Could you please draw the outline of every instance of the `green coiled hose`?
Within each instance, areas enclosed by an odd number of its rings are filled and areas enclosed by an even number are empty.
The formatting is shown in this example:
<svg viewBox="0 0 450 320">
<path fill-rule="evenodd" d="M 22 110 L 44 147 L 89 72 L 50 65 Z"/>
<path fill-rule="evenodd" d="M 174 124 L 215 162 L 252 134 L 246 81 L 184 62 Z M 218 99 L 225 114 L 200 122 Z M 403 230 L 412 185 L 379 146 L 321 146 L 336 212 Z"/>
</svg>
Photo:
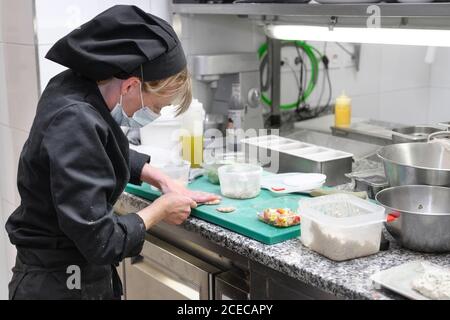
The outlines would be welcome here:
<svg viewBox="0 0 450 320">
<path fill-rule="evenodd" d="M 291 110 L 298 107 L 299 105 L 307 100 L 313 92 L 316 86 L 318 79 L 319 70 L 319 66 L 322 56 L 322 55 L 317 49 L 303 41 L 282 41 L 282 47 L 287 45 L 292 44 L 303 50 L 308 58 L 310 62 L 311 66 L 311 76 L 305 91 L 298 101 L 290 104 L 281 105 L 280 108 L 283 110 Z M 258 53 L 259 58 L 261 62 L 267 53 L 269 44 L 265 43 L 259 48 Z M 270 106 L 272 105 L 272 101 L 267 95 L 263 93 L 262 96 L 262 101 L 266 104 Z M 318 59 L 315 52 L 320 55 L 320 59 Z"/>
</svg>

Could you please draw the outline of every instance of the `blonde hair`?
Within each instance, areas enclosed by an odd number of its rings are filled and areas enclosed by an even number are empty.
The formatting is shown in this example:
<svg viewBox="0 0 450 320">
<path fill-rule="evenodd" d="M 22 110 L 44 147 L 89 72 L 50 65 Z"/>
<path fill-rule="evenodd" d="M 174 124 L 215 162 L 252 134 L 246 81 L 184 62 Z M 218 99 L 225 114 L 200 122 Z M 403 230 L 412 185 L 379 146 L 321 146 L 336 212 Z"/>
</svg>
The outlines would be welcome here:
<svg viewBox="0 0 450 320">
<path fill-rule="evenodd" d="M 173 104 L 178 106 L 177 111 L 177 115 L 180 115 L 186 112 L 189 108 L 192 102 L 192 83 L 190 75 L 187 68 L 186 68 L 179 73 L 166 79 L 162 80 L 145 82 L 143 86 L 144 91 L 161 97 L 165 97 L 174 98 Z"/>
<path fill-rule="evenodd" d="M 174 98 L 173 104 L 178 105 L 177 112 L 177 116 L 178 116 L 186 112 L 189 108 L 192 102 L 192 81 L 189 73 L 187 67 L 179 73 L 175 75 L 163 80 L 144 82 L 143 86 L 143 90 L 148 93 L 151 93 L 158 96 L 163 97 Z M 97 81 L 97 85 L 104 85 L 110 82 L 113 78 L 105 80 Z"/>
</svg>

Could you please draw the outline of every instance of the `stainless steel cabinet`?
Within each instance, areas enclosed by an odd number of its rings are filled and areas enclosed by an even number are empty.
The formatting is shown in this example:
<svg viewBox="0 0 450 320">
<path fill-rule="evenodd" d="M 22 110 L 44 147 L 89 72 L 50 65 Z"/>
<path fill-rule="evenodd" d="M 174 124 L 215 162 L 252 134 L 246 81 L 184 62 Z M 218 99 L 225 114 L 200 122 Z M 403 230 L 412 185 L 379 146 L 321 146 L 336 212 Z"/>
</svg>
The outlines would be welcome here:
<svg viewBox="0 0 450 320">
<path fill-rule="evenodd" d="M 308 284 L 290 277 L 284 274 L 257 263 L 250 262 L 250 295 L 252 300 L 336 300 L 338 297 L 314 287 Z"/>
<path fill-rule="evenodd" d="M 219 275 L 215 277 L 215 300 L 249 300 L 250 292 L 249 284 L 247 282 L 242 276 L 239 276 L 231 272 L 226 272 Z"/>
<path fill-rule="evenodd" d="M 156 238 L 149 236 L 139 257 L 126 260 L 125 265 L 126 300 L 151 300 L 155 299 L 160 300 L 214 300 L 214 276 L 222 271 L 213 266 L 186 253 Z"/>
</svg>

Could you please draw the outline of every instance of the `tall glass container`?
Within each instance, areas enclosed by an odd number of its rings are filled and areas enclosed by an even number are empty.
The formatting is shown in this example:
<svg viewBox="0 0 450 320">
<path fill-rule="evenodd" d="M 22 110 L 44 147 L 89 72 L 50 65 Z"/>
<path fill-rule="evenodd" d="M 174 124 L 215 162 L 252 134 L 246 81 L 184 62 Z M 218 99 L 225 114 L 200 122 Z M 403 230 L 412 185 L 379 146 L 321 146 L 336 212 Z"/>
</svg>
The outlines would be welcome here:
<svg viewBox="0 0 450 320">
<path fill-rule="evenodd" d="M 193 168 L 199 168 L 203 165 L 204 142 L 204 123 L 206 114 L 202 104 L 198 100 L 194 100 L 186 113 L 182 116 L 182 135 L 181 133 L 183 159 L 190 162 Z"/>
</svg>

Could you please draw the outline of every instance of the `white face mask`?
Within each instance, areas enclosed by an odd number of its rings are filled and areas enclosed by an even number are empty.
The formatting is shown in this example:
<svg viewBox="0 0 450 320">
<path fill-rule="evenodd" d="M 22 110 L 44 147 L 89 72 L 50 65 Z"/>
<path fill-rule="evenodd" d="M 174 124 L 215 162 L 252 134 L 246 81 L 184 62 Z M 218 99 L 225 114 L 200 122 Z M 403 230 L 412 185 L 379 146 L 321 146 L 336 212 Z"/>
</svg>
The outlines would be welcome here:
<svg viewBox="0 0 450 320">
<path fill-rule="evenodd" d="M 141 93 L 140 91 L 141 99 L 141 105 L 143 106 L 130 117 L 126 114 L 123 108 L 123 97 L 121 94 L 119 103 L 116 106 L 111 112 L 111 115 L 118 125 L 122 127 L 133 128 L 141 128 L 151 123 L 160 117 L 160 115 L 154 112 L 148 107 L 144 106 L 143 96 L 142 91 L 142 82 L 141 85 Z"/>
</svg>

